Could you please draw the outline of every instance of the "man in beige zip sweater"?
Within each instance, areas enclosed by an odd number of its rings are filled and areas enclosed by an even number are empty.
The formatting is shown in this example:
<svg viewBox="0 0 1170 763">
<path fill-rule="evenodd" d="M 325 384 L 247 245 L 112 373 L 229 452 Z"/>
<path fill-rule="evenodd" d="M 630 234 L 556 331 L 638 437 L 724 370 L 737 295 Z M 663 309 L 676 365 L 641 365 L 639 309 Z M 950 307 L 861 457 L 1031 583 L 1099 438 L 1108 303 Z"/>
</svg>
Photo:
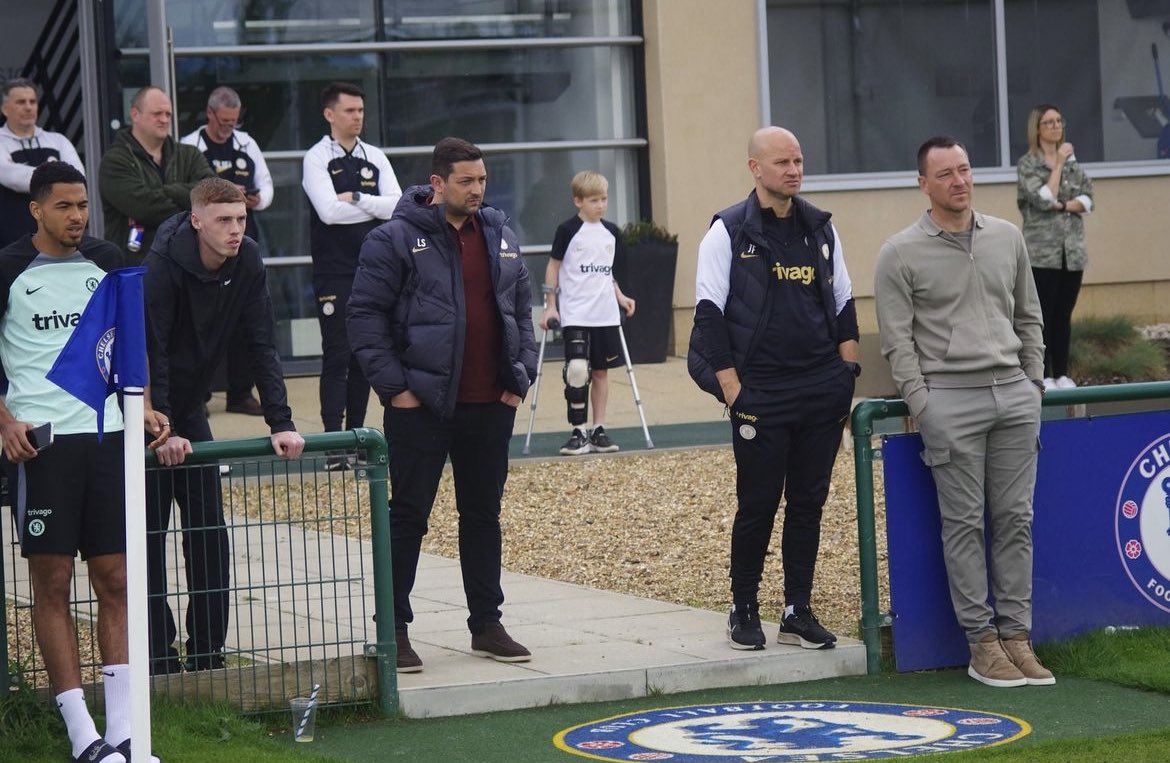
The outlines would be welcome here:
<svg viewBox="0 0 1170 763">
<path fill-rule="evenodd" d="M 953 607 L 971 648 L 970 677 L 993 687 L 1054 684 L 1056 678 L 1036 660 L 1029 641 L 1032 624 L 1032 505 L 1038 450 L 1044 352 L 1041 313 L 1022 234 L 1011 223 L 973 211 L 971 166 L 965 148 L 952 137 L 932 137 L 918 150 L 918 184 L 932 205 L 916 223 L 888 239 L 879 255 L 875 276 L 875 295 L 883 355 L 890 362 L 895 382 L 918 423 L 925 448 L 921 458 L 932 470 L 940 509 L 944 555 Z M 991 527 L 990 571 L 995 608 L 988 602 L 988 567 L 984 536 L 985 511 Z"/>
</svg>

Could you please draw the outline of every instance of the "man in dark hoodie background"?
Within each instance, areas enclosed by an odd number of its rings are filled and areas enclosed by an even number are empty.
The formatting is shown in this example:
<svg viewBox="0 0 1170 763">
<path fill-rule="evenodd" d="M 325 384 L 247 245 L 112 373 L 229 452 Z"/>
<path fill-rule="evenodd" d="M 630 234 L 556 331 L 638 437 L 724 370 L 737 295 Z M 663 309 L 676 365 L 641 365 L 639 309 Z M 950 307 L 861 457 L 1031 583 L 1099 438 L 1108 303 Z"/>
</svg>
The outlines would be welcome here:
<svg viewBox="0 0 1170 763">
<path fill-rule="evenodd" d="M 517 408 L 536 374 L 537 351 L 532 324 L 531 286 L 517 241 L 502 212 L 483 205 L 487 174 L 480 149 L 465 140 L 445 137 L 434 147 L 430 186 L 413 186 L 401 198 L 390 221 L 369 232 L 363 244 L 347 310 L 347 329 L 352 351 L 385 408 L 384 427 L 390 449 L 392 571 L 399 673 L 422 671 L 422 661 L 411 645 L 406 630 L 413 617 L 410 601 L 422 541 L 445 462 L 449 455 L 455 477 L 461 563 L 473 653 L 502 662 L 529 661 L 530 652 L 511 638 L 501 624 L 501 500 L 508 470 L 508 447 Z"/>
<path fill-rule="evenodd" d="M 199 148 L 179 143 L 171 136 L 173 111 L 170 97 L 161 88 L 151 85 L 140 89 L 132 99 L 130 111 L 131 126 L 118 131 L 111 148 L 103 155 L 99 169 L 99 186 L 104 209 L 105 238 L 126 252 L 128 264 L 139 264 L 150 250 L 158 227 L 176 213 L 190 209 L 189 195 L 194 185 L 204 178 L 215 176 Z"/>
<path fill-rule="evenodd" d="M 213 440 L 204 406 L 213 372 L 223 358 L 238 326 L 245 330 L 253 372 L 275 453 L 288 460 L 300 457 L 305 440 L 295 431 L 275 342 L 275 322 L 263 264 L 257 243 L 244 235 L 246 207 L 243 191 L 229 181 L 214 176 L 198 183 L 190 193 L 191 212 L 178 214 L 162 224 L 146 260 L 145 292 L 151 384 L 150 409 L 165 414 L 171 425 L 171 437 L 155 451 L 162 466 L 181 466 L 193 443 Z M 189 602 L 186 617 L 186 670 L 221 668 L 228 621 L 228 541 L 220 495 L 218 466 L 213 465 L 192 469 L 152 470 L 147 473 L 147 512 L 151 673 L 178 672 L 178 651 L 171 645 L 178 633 L 166 598 L 165 532 L 169 525 L 172 499 L 177 502 L 184 531 L 183 541 Z"/>
</svg>

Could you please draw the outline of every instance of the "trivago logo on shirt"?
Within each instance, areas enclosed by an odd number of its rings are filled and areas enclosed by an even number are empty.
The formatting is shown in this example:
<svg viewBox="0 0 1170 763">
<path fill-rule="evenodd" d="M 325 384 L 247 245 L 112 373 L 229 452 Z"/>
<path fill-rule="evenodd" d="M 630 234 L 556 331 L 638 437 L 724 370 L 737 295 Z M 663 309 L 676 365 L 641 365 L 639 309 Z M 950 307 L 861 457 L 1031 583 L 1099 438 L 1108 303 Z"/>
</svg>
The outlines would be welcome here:
<svg viewBox="0 0 1170 763">
<path fill-rule="evenodd" d="M 600 274 L 606 276 L 611 275 L 613 268 L 611 264 L 583 263 L 579 265 L 579 269 L 582 274 Z"/>
<path fill-rule="evenodd" d="M 62 329 L 68 329 L 76 327 L 81 317 L 81 313 L 59 313 L 55 309 L 52 312 L 46 315 L 39 313 L 34 313 L 31 318 L 35 330 L 40 331 L 50 331 Z"/>
<path fill-rule="evenodd" d="M 778 280 L 783 281 L 787 280 L 792 281 L 797 281 L 807 286 L 813 283 L 816 275 L 815 268 L 811 266 L 795 266 L 787 267 L 777 262 L 772 268 L 776 274 Z"/>
</svg>

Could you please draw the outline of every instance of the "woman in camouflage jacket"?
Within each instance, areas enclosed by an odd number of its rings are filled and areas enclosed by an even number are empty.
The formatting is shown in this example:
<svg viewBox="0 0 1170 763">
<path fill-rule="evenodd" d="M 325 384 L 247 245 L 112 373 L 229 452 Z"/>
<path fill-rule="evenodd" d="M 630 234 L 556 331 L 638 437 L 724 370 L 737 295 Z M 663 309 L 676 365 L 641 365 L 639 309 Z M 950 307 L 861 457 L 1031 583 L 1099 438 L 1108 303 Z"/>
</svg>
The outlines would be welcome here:
<svg viewBox="0 0 1170 763">
<path fill-rule="evenodd" d="M 1017 204 L 1023 216 L 1023 230 L 1043 315 L 1045 351 L 1045 387 L 1074 388 L 1076 383 L 1067 376 L 1072 315 L 1087 262 L 1083 217 L 1093 210 L 1092 182 L 1075 159 L 1073 145 L 1065 140 L 1065 122 L 1058 108 L 1049 104 L 1040 104 L 1033 109 L 1028 118 L 1029 151 L 1019 159 Z"/>
</svg>

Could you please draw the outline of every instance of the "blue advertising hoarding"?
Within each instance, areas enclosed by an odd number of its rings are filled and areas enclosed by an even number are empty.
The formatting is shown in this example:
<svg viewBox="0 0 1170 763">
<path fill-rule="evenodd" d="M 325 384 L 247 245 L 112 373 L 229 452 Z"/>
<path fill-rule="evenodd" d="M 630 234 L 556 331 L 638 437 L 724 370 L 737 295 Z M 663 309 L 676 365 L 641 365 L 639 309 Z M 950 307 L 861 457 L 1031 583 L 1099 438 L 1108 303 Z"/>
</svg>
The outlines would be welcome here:
<svg viewBox="0 0 1170 763">
<path fill-rule="evenodd" d="M 1041 448 L 1034 505 L 1033 641 L 1040 642 L 1067 638 L 1086 630 L 1113 625 L 1170 625 L 1170 411 L 1093 418 L 1044 421 L 1041 430 Z M 941 547 L 937 500 L 929 469 L 921 462 L 922 440 L 917 434 L 884 437 L 883 452 L 894 647 L 897 669 L 905 671 L 960 665 L 969 661 L 969 651 L 951 607 Z"/>
</svg>

